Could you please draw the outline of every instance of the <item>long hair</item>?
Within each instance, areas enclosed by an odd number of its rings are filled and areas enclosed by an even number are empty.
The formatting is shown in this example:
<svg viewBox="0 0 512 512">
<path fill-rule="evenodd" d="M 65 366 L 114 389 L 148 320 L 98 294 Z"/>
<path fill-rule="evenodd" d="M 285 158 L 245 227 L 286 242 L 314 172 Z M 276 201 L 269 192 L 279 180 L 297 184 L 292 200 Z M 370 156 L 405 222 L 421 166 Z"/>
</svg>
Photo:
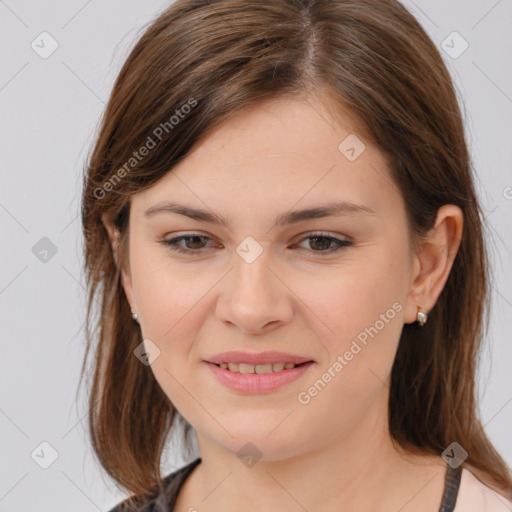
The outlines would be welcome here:
<svg viewBox="0 0 512 512">
<path fill-rule="evenodd" d="M 389 404 L 389 428 L 393 441 L 414 452 L 438 455 L 455 440 L 469 453 L 465 462 L 483 482 L 510 497 L 512 492 L 511 472 L 485 434 L 479 416 L 475 384 L 481 344 L 488 328 L 490 273 L 485 240 L 483 214 L 474 189 L 474 171 L 466 142 L 462 117 L 453 83 L 438 50 L 416 19 L 396 0 L 210 0 L 176 0 L 145 28 L 118 75 L 100 124 L 97 139 L 88 159 L 83 182 L 82 218 L 88 299 L 86 326 L 87 344 L 80 382 L 91 350 L 94 355 L 89 402 L 89 426 L 95 455 L 116 484 L 139 496 L 147 496 L 163 483 L 159 465 L 169 432 L 182 419 L 149 370 L 132 353 L 141 340 L 140 328 L 133 320 L 121 282 L 120 270 L 127 261 L 130 196 L 156 183 L 221 124 L 261 100 L 314 93 L 329 105 L 334 115 L 348 110 L 360 127 L 358 134 L 377 145 L 388 161 L 393 181 L 405 200 L 410 233 L 421 236 L 433 227 L 437 211 L 443 204 L 455 204 L 463 210 L 464 226 L 460 246 L 446 283 L 423 328 L 414 323 L 404 325 L 392 371 Z M 114 256 L 104 224 L 105 219 L 113 223 L 120 234 L 119 252 Z M 185 439 L 192 427 L 183 420 Z"/>
</svg>

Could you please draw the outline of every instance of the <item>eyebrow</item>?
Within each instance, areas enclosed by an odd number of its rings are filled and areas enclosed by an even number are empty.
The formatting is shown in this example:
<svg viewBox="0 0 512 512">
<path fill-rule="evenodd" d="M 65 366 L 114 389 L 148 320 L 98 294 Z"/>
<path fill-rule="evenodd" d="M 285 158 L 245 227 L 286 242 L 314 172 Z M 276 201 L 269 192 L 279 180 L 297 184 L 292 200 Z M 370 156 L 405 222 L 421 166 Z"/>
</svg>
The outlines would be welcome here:
<svg viewBox="0 0 512 512">
<path fill-rule="evenodd" d="M 281 226 L 293 224 L 312 219 L 353 214 L 377 215 L 376 212 L 367 206 L 343 201 L 344 202 L 332 203 L 321 206 L 287 212 L 278 216 L 276 220 L 276 226 Z M 185 216 L 195 220 L 229 227 L 230 223 L 223 217 L 217 214 L 196 208 L 172 202 L 161 202 L 147 209 L 144 213 L 144 217 L 150 217 L 158 213 L 173 213 Z"/>
</svg>

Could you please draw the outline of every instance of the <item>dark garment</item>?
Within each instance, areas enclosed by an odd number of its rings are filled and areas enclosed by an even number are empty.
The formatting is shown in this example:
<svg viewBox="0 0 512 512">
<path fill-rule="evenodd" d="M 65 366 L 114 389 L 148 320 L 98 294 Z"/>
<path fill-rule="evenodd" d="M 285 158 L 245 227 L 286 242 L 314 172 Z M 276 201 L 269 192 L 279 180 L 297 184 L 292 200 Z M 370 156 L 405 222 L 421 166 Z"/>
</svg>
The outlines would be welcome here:
<svg viewBox="0 0 512 512">
<path fill-rule="evenodd" d="M 154 495 L 137 509 L 137 512 L 172 512 L 180 489 L 185 480 L 197 465 L 201 462 L 201 458 L 197 458 L 196 460 L 166 476 L 163 480 L 165 489 L 164 494 Z M 127 500 L 125 500 L 117 505 L 108 512 L 125 512 L 123 505 Z"/>
<path fill-rule="evenodd" d="M 443 496 L 441 506 L 438 512 L 453 512 L 456 504 L 459 489 L 461 478 L 462 470 L 462 466 L 458 466 L 455 470 L 450 466 L 448 466 L 445 478 L 445 483 Z"/>
<path fill-rule="evenodd" d="M 154 496 L 138 509 L 137 512 L 173 512 L 177 496 L 181 487 L 188 476 L 201 461 L 201 457 L 170 474 L 164 478 L 164 483 L 165 493 Z M 447 465 L 444 490 L 441 506 L 438 512 L 453 512 L 456 502 L 461 478 L 462 466 L 454 469 Z M 107 512 L 124 512 L 123 501 Z"/>
</svg>

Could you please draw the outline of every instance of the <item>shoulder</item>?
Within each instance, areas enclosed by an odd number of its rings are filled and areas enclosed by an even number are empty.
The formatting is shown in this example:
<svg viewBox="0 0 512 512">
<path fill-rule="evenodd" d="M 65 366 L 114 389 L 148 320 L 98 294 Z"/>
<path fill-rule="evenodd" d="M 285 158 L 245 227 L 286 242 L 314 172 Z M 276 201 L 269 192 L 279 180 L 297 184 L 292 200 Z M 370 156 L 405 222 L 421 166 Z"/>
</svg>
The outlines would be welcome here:
<svg viewBox="0 0 512 512">
<path fill-rule="evenodd" d="M 512 502 L 483 483 L 469 470 L 464 468 L 461 475 L 460 485 L 454 512 L 510 512 L 512 509 Z"/>
<path fill-rule="evenodd" d="M 138 504 L 136 508 L 129 509 L 129 502 L 138 498 L 133 496 L 124 500 L 113 507 L 108 512 L 142 512 L 157 512 L 171 510 L 168 505 L 173 505 L 177 494 L 181 486 L 188 475 L 201 461 L 200 457 L 190 463 L 176 470 L 163 478 L 163 492 L 157 491 L 143 500 L 138 499 Z"/>
</svg>

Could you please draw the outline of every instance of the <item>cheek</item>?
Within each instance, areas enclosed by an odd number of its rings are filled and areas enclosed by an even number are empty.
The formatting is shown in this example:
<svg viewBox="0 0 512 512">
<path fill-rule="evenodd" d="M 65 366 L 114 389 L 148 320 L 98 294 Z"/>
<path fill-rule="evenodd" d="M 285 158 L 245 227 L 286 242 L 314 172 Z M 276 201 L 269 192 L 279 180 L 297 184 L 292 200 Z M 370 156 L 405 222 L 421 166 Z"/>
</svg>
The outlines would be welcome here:
<svg viewBox="0 0 512 512">
<path fill-rule="evenodd" d="M 349 272 L 346 267 L 336 272 L 317 275 L 294 285 L 298 295 L 302 297 L 308 308 L 303 309 L 303 314 L 309 316 L 308 325 L 315 333 L 329 356 L 318 370 L 318 376 L 329 370 L 337 376 L 332 379 L 334 389 L 339 386 L 338 395 L 342 401 L 360 398 L 362 394 L 376 392 L 389 375 L 396 352 L 403 324 L 404 292 L 402 273 L 398 273 L 396 264 L 391 254 L 387 257 L 381 253 L 379 258 L 372 261 L 352 265 Z M 340 365 L 333 369 L 332 364 L 338 360 Z"/>
<path fill-rule="evenodd" d="M 389 325 L 399 323 L 401 318 L 400 312 L 403 307 L 404 285 L 403 273 L 399 273 L 396 269 L 392 272 L 392 259 L 388 258 L 389 263 L 375 262 L 369 261 L 365 263 L 347 265 L 328 272 L 311 274 L 302 274 L 290 287 L 301 300 L 303 314 L 311 318 L 315 325 L 322 326 L 320 332 L 329 340 L 333 340 L 329 344 L 334 348 L 338 346 L 337 339 L 341 343 L 351 339 L 380 320 L 383 314 L 386 329 L 379 322 L 377 327 L 381 331 L 385 331 Z M 385 337 L 384 332 L 378 334 Z"/>
<path fill-rule="evenodd" d="M 132 266 L 132 275 L 134 290 L 137 299 L 137 303 L 144 328 L 144 335 L 164 343 L 176 332 L 183 334 L 183 329 L 188 329 L 196 311 L 201 309 L 201 300 L 212 286 L 211 279 L 206 275 L 202 278 L 197 277 L 204 274 L 193 271 L 185 265 L 172 264 L 162 253 L 160 248 L 140 252 L 134 255 L 134 262 Z"/>
</svg>

